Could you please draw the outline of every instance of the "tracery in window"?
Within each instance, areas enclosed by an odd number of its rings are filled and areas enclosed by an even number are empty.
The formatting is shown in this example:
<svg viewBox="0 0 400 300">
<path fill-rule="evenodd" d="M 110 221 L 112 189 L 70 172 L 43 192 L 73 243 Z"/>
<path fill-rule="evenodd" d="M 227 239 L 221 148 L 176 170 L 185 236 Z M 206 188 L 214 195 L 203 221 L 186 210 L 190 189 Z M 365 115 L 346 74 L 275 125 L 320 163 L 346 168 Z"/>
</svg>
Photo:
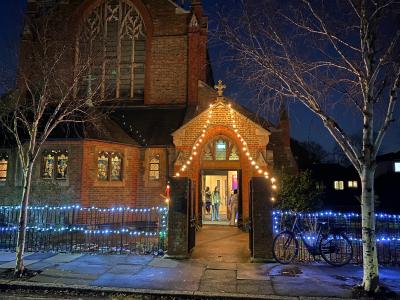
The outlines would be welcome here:
<svg viewBox="0 0 400 300">
<path fill-rule="evenodd" d="M 98 170 L 97 178 L 102 181 L 107 181 L 109 177 L 108 178 L 109 168 L 109 157 L 107 152 L 103 152 L 99 153 L 97 162 Z"/>
<path fill-rule="evenodd" d="M 111 180 L 116 181 L 118 181 L 122 179 L 122 159 L 119 154 L 115 153 L 114 152 L 111 156 Z"/>
<path fill-rule="evenodd" d="M 2 182 L 6 181 L 7 177 L 8 163 L 8 155 L 5 153 L 0 153 L 0 182 Z"/>
<path fill-rule="evenodd" d="M 143 98 L 144 94 L 145 64 L 145 28 L 142 18 L 134 6 L 127 0 L 103 0 L 82 20 L 80 32 L 77 43 L 76 65 L 76 69 L 86 65 L 90 62 L 86 74 L 86 78 L 80 87 L 79 94 L 91 95 L 95 89 L 100 91 L 103 98 L 108 96 L 118 98 Z"/>
<path fill-rule="evenodd" d="M 228 160 L 235 161 L 239 160 L 239 152 L 237 146 L 226 137 L 217 137 L 207 143 L 204 148 L 202 155 L 202 160 L 216 160 L 223 161 Z"/>
<path fill-rule="evenodd" d="M 45 150 L 42 155 L 42 179 L 53 179 L 62 180 L 67 179 L 68 159 L 68 151 L 64 150 Z"/>
<path fill-rule="evenodd" d="M 229 160 L 234 161 L 239 160 L 239 156 L 237 147 L 235 146 L 237 145 L 232 145 L 229 157 Z"/>
<path fill-rule="evenodd" d="M 150 160 L 150 164 L 149 175 L 150 180 L 158 180 L 160 177 L 160 159 L 159 155 L 156 155 Z"/>
<path fill-rule="evenodd" d="M 46 153 L 43 156 L 43 168 L 42 177 L 45 179 L 52 179 L 54 175 L 55 161 L 55 157 L 53 152 L 48 153 L 44 152 Z"/>
<path fill-rule="evenodd" d="M 68 159 L 68 155 L 65 153 L 60 153 L 57 157 L 57 166 L 56 179 L 66 179 L 67 175 Z"/>
</svg>

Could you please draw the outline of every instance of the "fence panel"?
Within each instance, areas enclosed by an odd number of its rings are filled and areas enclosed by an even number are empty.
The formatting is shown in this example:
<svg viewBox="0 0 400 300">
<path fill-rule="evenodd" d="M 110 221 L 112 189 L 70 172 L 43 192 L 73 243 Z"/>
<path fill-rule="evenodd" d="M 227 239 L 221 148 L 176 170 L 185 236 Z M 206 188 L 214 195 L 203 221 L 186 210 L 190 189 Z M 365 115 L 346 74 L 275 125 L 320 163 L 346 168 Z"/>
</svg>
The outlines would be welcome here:
<svg viewBox="0 0 400 300">
<path fill-rule="evenodd" d="M 322 222 L 326 222 L 331 228 L 337 228 L 345 232 L 352 242 L 354 252 L 353 263 L 362 263 L 361 215 L 356 213 L 322 212 L 315 213 L 297 213 L 300 221 L 305 231 L 302 233 L 312 241 L 312 234 L 316 231 L 316 226 Z M 376 229 L 378 256 L 379 263 L 384 264 L 400 265 L 400 215 L 378 213 L 376 216 Z M 290 229 L 295 217 L 295 213 L 287 211 L 273 211 L 273 226 L 275 235 L 286 229 Z M 298 261 L 308 262 L 322 259 L 318 255 L 316 258 L 309 254 L 301 239 L 298 239 L 299 243 L 299 250 Z"/>
<path fill-rule="evenodd" d="M 77 205 L 54 207 L 49 206 L 29 207 L 27 222 L 26 251 L 84 252 L 103 253 L 159 254 L 166 250 L 167 222 L 167 215 L 168 211 L 166 207 L 136 208 L 98 208 L 94 207 L 84 208 Z M 0 249 L 14 250 L 16 246 L 20 206 L 0 206 Z"/>
</svg>

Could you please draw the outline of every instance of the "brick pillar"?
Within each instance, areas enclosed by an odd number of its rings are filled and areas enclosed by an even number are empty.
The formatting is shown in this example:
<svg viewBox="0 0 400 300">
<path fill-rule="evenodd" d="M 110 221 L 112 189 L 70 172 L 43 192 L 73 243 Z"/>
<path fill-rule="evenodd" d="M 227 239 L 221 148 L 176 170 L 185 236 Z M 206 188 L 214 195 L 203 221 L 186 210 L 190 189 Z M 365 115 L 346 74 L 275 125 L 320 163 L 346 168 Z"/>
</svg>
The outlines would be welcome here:
<svg viewBox="0 0 400 300">
<path fill-rule="evenodd" d="M 168 245 L 167 258 L 188 258 L 188 223 L 189 213 L 188 209 L 189 183 L 189 178 L 171 178 L 170 183 L 171 187 L 168 220 Z"/>
<path fill-rule="evenodd" d="M 253 233 L 252 238 L 252 243 L 253 253 L 251 258 L 253 262 L 262 261 L 268 261 L 272 260 L 272 246 L 273 236 L 272 213 L 272 204 L 270 200 L 271 195 L 267 181 L 264 177 L 253 177 L 252 180 L 251 191 L 252 203 L 251 207 L 252 211 L 252 229 Z"/>
</svg>

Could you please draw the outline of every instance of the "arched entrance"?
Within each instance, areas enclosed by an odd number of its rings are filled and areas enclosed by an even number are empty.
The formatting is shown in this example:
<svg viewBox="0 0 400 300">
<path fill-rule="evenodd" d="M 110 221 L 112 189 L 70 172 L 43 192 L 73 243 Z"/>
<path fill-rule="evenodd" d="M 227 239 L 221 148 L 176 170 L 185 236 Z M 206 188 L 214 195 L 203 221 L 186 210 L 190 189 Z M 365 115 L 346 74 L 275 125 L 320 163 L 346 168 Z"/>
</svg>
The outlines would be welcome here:
<svg viewBox="0 0 400 300">
<path fill-rule="evenodd" d="M 241 171 L 240 156 L 237 144 L 227 136 L 223 134 L 217 134 L 209 139 L 203 148 L 202 155 L 198 158 L 201 160 L 200 165 L 199 192 L 198 217 L 202 225 L 229 225 L 236 226 L 242 224 L 242 211 L 238 209 L 239 203 L 241 209 L 241 194 L 242 190 L 241 183 Z M 237 195 L 232 197 L 235 193 Z"/>
</svg>

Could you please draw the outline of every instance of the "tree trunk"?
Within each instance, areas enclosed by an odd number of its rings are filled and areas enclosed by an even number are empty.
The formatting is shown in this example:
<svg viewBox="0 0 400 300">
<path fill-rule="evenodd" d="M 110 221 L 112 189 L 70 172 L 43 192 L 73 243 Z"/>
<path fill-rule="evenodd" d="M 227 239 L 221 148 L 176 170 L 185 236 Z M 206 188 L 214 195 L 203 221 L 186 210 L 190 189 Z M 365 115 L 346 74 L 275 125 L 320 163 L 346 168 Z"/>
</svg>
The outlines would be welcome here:
<svg viewBox="0 0 400 300">
<path fill-rule="evenodd" d="M 24 270 L 23 255 L 24 257 L 25 243 L 26 231 L 28 212 L 28 208 L 29 198 L 31 186 L 33 166 L 33 162 L 29 162 L 28 168 L 26 172 L 25 177 L 21 205 L 19 219 L 18 236 L 17 240 L 16 255 L 16 263 L 14 275 L 18 276 L 22 276 Z"/>
<path fill-rule="evenodd" d="M 378 265 L 376 242 L 375 221 L 374 198 L 374 179 L 375 169 L 370 166 L 363 166 L 362 175 L 361 179 L 362 183 L 362 197 L 361 201 L 362 217 L 362 232 L 363 254 L 363 286 L 365 291 L 371 293 L 375 292 L 377 290 L 379 282 Z"/>
</svg>

